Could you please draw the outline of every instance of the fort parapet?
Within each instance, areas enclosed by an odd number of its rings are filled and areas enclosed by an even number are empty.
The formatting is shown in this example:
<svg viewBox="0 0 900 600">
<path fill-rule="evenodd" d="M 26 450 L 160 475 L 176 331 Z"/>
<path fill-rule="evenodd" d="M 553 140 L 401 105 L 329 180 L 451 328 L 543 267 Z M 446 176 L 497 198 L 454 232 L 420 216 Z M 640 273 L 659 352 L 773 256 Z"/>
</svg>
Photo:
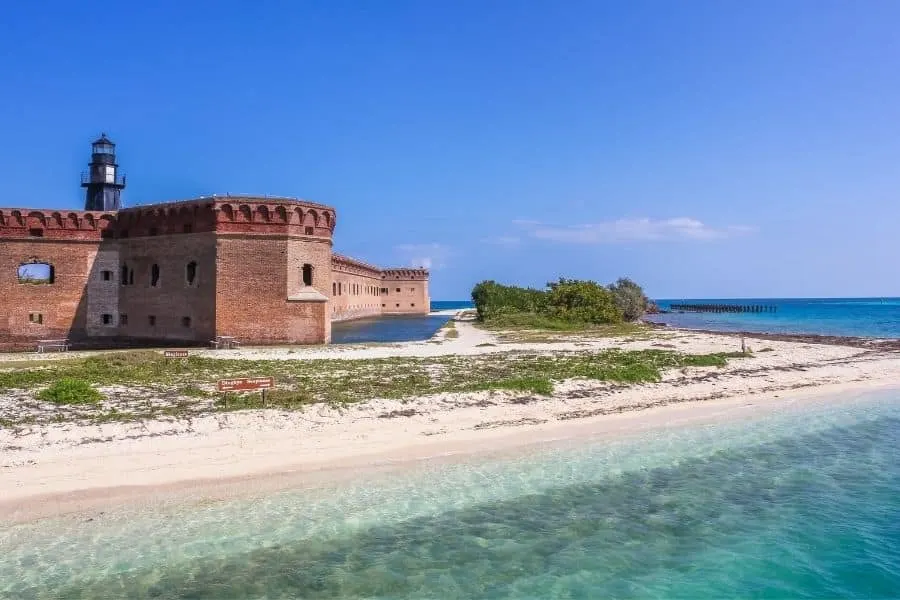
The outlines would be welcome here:
<svg viewBox="0 0 900 600">
<path fill-rule="evenodd" d="M 72 211 L 0 208 L 0 288 L 5 291 L 0 307 L 0 347 L 33 347 L 35 340 L 61 337 L 89 346 L 204 344 L 219 335 L 234 336 L 246 344 L 306 344 L 330 342 L 332 321 L 390 314 L 423 314 L 429 312 L 428 273 L 425 269 L 384 269 L 332 252 L 337 213 L 333 207 L 297 199 L 247 196 L 213 196 L 184 201 L 155 204 L 108 211 Z"/>
</svg>

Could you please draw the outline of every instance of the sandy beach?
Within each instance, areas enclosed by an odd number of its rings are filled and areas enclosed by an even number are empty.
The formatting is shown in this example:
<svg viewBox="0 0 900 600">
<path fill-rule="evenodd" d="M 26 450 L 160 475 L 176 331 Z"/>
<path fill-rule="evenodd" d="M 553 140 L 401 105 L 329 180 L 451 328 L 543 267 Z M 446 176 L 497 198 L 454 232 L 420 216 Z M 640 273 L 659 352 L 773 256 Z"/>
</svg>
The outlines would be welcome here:
<svg viewBox="0 0 900 600">
<path fill-rule="evenodd" d="M 93 424 L 48 422 L 0 428 L 0 519 L 8 522 L 71 514 L 79 515 L 117 504 L 157 502 L 180 496 L 208 499 L 303 485 L 323 479 L 358 476 L 363 470 L 397 468 L 411 461 L 511 450 L 531 445 L 582 437 L 622 436 L 648 429 L 721 419 L 738 419 L 800 403 L 828 401 L 834 394 L 895 386 L 900 382 L 900 359 L 890 344 L 865 343 L 847 344 L 745 337 L 753 356 L 729 361 L 726 367 L 686 367 L 665 370 L 660 382 L 629 385 L 582 379 L 558 381 L 550 397 L 505 390 L 447 393 L 397 400 L 373 399 L 337 407 L 319 403 L 296 411 L 264 409 L 211 414 L 188 419 L 177 418 Z M 660 328 L 640 336 L 595 338 L 585 335 L 544 337 L 539 342 L 522 335 L 498 335 L 458 321 L 458 337 L 449 337 L 444 329 L 431 341 L 397 344 L 295 348 L 250 348 L 227 351 L 227 358 L 262 360 L 362 359 L 402 357 L 477 356 L 524 352 L 539 355 L 578 351 L 666 349 L 684 353 L 703 354 L 741 350 L 740 337 Z M 10 390 L 0 394 L 0 406 L 8 411 L 22 394 Z M 36 360 L 34 355 L 6 355 L 0 365 Z M 201 354 L 223 358 L 223 352 L 197 351 Z"/>
</svg>

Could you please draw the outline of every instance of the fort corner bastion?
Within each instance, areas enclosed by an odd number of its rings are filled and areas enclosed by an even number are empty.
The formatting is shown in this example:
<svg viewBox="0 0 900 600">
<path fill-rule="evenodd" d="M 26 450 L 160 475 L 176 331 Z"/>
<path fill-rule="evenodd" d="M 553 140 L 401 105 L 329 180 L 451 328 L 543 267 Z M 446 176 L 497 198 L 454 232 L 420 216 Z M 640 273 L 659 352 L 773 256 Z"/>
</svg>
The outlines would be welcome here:
<svg viewBox="0 0 900 600">
<path fill-rule="evenodd" d="M 232 336 L 246 344 L 329 344 L 332 321 L 396 314 L 425 314 L 429 311 L 428 270 L 413 268 L 382 269 L 332 251 L 337 212 L 332 207 L 297 199 L 247 196 L 212 196 L 183 201 L 105 210 L 78 211 L 0 208 L 0 350 L 34 349 L 37 340 L 65 338 L 78 347 L 106 347 L 187 344 L 205 345 L 217 336 Z M 104 192 L 95 188 L 87 193 L 100 199 L 92 207 L 101 208 Z"/>
</svg>

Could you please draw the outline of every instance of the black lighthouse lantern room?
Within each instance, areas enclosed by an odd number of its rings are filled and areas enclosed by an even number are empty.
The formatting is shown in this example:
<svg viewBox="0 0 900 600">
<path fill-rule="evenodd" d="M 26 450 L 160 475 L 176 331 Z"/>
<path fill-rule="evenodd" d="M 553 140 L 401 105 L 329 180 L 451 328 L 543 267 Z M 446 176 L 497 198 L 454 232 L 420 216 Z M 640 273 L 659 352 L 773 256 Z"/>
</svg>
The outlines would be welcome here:
<svg viewBox="0 0 900 600">
<path fill-rule="evenodd" d="M 81 186 L 86 189 L 85 204 L 85 211 L 115 211 L 121 208 L 121 190 L 125 188 L 126 183 L 124 175 L 119 175 L 115 154 L 115 145 L 104 133 L 92 143 L 92 154 L 88 172 L 82 174 Z"/>
</svg>

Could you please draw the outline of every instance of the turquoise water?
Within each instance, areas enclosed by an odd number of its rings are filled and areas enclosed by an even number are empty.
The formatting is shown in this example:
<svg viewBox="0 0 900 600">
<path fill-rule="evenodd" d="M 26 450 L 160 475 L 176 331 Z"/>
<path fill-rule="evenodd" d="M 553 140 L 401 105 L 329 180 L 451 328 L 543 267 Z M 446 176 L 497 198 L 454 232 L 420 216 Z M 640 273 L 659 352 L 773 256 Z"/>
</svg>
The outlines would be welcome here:
<svg viewBox="0 0 900 600">
<path fill-rule="evenodd" d="M 717 598 L 876 598 L 897 597 L 900 585 L 900 393 L 884 392 L 815 408 L 783 408 L 781 412 L 736 423 L 697 426 L 646 433 L 628 440 L 568 442 L 527 451 L 514 457 L 492 457 L 453 463 L 424 462 L 401 472 L 364 476 L 352 482 L 209 505 L 111 512 L 90 520 L 46 521 L 0 530 L 0 596 L 15 598 L 94 598 L 125 597 L 188 598 Z"/>
<path fill-rule="evenodd" d="M 701 313 L 675 313 L 650 316 L 651 320 L 681 327 L 726 331 L 817 334 L 823 335 L 900 338 L 900 298 L 802 299 L 765 299 L 670 299 L 657 301 L 661 309 L 668 309 L 671 302 L 730 304 L 742 305 L 753 304 L 776 305 L 776 313 L 721 314 Z"/>
</svg>

